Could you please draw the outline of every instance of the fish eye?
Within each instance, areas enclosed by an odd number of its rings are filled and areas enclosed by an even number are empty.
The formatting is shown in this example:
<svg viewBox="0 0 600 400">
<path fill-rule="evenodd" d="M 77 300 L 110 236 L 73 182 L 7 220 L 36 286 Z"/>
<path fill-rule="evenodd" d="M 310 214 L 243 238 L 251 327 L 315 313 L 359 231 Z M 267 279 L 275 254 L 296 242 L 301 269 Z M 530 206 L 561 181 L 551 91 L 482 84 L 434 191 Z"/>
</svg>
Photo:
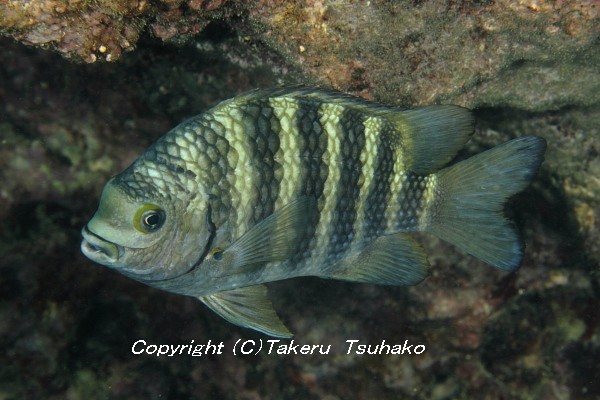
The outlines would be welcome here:
<svg viewBox="0 0 600 400">
<path fill-rule="evenodd" d="M 210 252 L 214 260 L 219 261 L 223 259 L 223 250 L 220 248 L 216 247 L 211 250 L 211 252 Z"/>
<path fill-rule="evenodd" d="M 147 203 L 143 205 L 136 213 L 133 222 L 135 229 L 142 233 L 150 233 L 155 231 L 161 228 L 166 220 L 166 216 L 165 212 L 161 208 L 156 205 Z"/>
</svg>

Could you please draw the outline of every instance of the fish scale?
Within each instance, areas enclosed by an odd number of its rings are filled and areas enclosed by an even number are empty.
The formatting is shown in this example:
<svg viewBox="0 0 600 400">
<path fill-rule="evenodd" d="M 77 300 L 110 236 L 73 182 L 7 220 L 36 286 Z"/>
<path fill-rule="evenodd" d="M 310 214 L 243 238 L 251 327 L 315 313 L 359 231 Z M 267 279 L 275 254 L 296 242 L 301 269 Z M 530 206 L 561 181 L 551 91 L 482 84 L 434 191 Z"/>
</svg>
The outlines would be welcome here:
<svg viewBox="0 0 600 400">
<path fill-rule="evenodd" d="M 394 163 L 393 152 L 390 146 L 387 146 L 385 126 L 382 121 L 377 143 L 377 158 L 373 172 L 375 184 L 369 192 L 367 196 L 365 208 L 365 216 L 366 222 L 364 228 L 368 233 L 367 237 L 370 238 L 380 235 L 385 229 L 387 223 L 385 219 L 386 215 L 385 212 L 389 203 L 392 194 L 391 187 L 391 182 L 394 178 L 393 173 Z"/>
<path fill-rule="evenodd" d="M 105 185 L 97 212 L 83 229 L 81 249 L 87 257 L 150 286 L 194 297 L 232 323 L 279 337 L 292 336 L 267 299 L 264 283 L 302 276 L 309 276 L 385 285 L 416 285 L 430 273 L 425 252 L 408 232 L 428 232 L 496 267 L 510 272 L 518 267 L 523 255 L 523 245 L 510 222 L 503 217 L 503 202 L 528 184 L 544 158 L 545 140 L 535 137 L 521 137 L 455 164 L 446 166 L 473 133 L 473 118 L 468 110 L 454 106 L 427 106 L 410 110 L 385 107 L 335 92 L 316 89 L 267 89 L 242 94 L 180 124 L 154 143 L 137 161 Z"/>
<path fill-rule="evenodd" d="M 296 125 L 292 125 L 289 134 L 297 136 L 298 149 L 290 149 L 298 153 L 300 173 L 297 177 L 300 181 L 295 186 L 299 189 L 292 195 L 293 199 L 300 194 L 317 199 L 317 205 L 319 212 L 310 215 L 299 242 L 297 251 L 292 258 L 297 264 L 309 258 L 314 249 L 318 224 L 321 220 L 324 204 L 323 194 L 325 190 L 325 184 L 329 177 L 330 170 L 326 160 L 328 139 L 327 134 L 318 120 L 320 103 L 316 102 L 302 101 L 297 100 Z"/>
</svg>

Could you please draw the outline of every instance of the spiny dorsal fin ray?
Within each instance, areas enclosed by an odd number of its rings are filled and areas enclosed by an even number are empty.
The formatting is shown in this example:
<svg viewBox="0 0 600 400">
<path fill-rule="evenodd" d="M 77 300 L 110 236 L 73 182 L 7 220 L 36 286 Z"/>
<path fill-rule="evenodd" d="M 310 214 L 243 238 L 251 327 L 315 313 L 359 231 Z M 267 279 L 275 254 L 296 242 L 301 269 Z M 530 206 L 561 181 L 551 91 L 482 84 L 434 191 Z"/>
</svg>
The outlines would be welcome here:
<svg viewBox="0 0 600 400">
<path fill-rule="evenodd" d="M 289 338 L 293 336 L 277 315 L 270 301 L 267 296 L 267 288 L 263 285 L 256 285 L 222 292 L 198 298 L 208 307 L 226 320 L 241 327 L 253 329 L 275 337 Z"/>
<path fill-rule="evenodd" d="M 343 280 L 375 284 L 390 285 L 414 285 L 422 281 L 428 274 L 429 266 L 425 253 L 419 244 L 407 234 L 399 233 L 379 237 L 370 243 L 358 254 L 343 260 L 332 269 L 332 274 L 326 277 Z"/>
</svg>

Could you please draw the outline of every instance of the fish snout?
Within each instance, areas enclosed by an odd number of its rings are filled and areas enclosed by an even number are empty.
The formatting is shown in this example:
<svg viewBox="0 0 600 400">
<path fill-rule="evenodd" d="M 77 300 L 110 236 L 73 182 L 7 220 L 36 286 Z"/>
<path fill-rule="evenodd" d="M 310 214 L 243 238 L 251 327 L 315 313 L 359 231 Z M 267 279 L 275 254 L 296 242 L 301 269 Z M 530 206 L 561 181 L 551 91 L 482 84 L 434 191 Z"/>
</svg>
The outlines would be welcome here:
<svg viewBox="0 0 600 400">
<path fill-rule="evenodd" d="M 86 224 L 81 232 L 83 239 L 81 243 L 81 250 L 85 256 L 96 262 L 104 265 L 111 266 L 117 262 L 119 258 L 119 249 L 117 245 L 105 240 L 91 231 Z"/>
</svg>

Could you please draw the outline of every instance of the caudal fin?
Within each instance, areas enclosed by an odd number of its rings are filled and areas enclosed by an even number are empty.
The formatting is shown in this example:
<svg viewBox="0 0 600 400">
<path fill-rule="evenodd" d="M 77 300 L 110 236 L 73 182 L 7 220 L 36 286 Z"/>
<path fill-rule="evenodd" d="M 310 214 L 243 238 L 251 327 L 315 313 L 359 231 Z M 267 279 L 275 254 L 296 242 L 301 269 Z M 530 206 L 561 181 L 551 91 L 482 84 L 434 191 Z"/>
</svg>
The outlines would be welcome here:
<svg viewBox="0 0 600 400">
<path fill-rule="evenodd" d="M 507 198 L 523 189 L 532 179 L 541 164 L 546 146 L 545 140 L 539 137 L 527 136 L 510 141 L 437 172 L 436 200 L 431 212 L 426 230 L 442 239 L 451 243 L 468 253 L 493 266 L 510 271 L 519 267 L 523 254 L 523 246 L 511 222 L 503 217 L 503 206 Z"/>
</svg>

